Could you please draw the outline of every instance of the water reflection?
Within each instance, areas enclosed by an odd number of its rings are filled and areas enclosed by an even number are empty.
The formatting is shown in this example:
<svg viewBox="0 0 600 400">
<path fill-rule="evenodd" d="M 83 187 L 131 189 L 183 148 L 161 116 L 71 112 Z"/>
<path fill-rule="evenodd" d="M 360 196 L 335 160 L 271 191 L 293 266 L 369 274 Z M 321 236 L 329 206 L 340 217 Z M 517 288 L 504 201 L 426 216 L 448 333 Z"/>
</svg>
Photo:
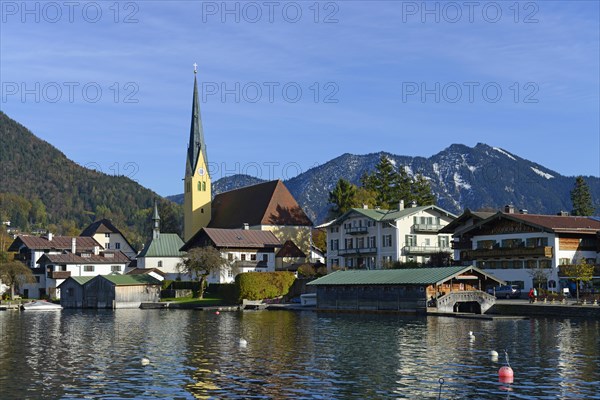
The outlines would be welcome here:
<svg viewBox="0 0 600 400">
<path fill-rule="evenodd" d="M 345 315 L 265 311 L 220 313 L 165 310 L 65 311 L 61 312 L 0 312 L 0 398 L 166 398 L 181 399 L 204 398 L 324 398 L 328 399 L 401 398 L 437 398 L 440 378 L 444 379 L 442 399 L 547 398 L 575 398 L 600 399 L 600 362 L 599 321 L 543 319 L 485 321 L 432 317 L 410 317 L 371 315 Z M 504 364 L 504 349 L 508 351 L 515 376 L 512 386 L 498 383 L 498 368 Z M 496 362 L 489 357 L 490 349 L 501 354 Z M 139 360 L 146 356 L 151 362 L 144 366 Z M 239 338 L 247 339 L 247 346 L 239 346 Z M 473 331 L 476 340 L 469 340 L 468 331 Z"/>
</svg>

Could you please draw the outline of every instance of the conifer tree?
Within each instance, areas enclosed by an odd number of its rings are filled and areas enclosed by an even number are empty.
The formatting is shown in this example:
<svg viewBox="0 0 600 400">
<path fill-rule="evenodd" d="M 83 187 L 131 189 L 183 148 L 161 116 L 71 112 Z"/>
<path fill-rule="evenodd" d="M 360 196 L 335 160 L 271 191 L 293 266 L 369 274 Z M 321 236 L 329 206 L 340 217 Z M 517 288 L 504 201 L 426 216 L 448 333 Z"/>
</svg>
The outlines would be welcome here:
<svg viewBox="0 0 600 400">
<path fill-rule="evenodd" d="M 576 179 L 575 185 L 573 189 L 570 193 L 571 199 L 573 205 L 573 209 L 571 214 L 575 216 L 591 216 L 594 212 L 594 208 L 592 202 L 592 198 L 590 193 L 589 188 L 582 176 L 578 176 Z"/>
<path fill-rule="evenodd" d="M 335 188 L 329 194 L 329 203 L 333 205 L 330 211 L 333 217 L 340 216 L 350 209 L 355 205 L 355 200 L 354 198 L 357 190 L 356 186 L 352 184 L 348 181 L 342 178 L 340 178 L 336 184 Z"/>
<path fill-rule="evenodd" d="M 377 202 L 383 207 L 389 207 L 398 200 L 397 191 L 398 188 L 396 184 L 398 180 L 396 171 L 393 164 L 387 156 L 382 155 L 376 167 L 376 169 L 370 180 L 376 195 Z"/>
<path fill-rule="evenodd" d="M 415 176 L 411 189 L 412 191 L 413 200 L 416 201 L 419 206 L 424 205 L 435 205 L 435 197 L 432 192 L 429 182 L 421 173 Z"/>
</svg>

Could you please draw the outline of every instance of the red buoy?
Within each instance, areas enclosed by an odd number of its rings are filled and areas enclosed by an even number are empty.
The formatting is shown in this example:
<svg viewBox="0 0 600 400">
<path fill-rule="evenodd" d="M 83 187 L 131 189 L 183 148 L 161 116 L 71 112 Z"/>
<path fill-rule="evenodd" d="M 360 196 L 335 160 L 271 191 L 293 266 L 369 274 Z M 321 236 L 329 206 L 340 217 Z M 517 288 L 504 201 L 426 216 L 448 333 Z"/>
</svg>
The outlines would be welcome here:
<svg viewBox="0 0 600 400">
<path fill-rule="evenodd" d="M 499 378 L 499 382 L 504 383 L 513 383 L 514 377 L 513 371 L 511 367 L 507 366 L 503 366 L 499 369 L 498 374 Z"/>
</svg>

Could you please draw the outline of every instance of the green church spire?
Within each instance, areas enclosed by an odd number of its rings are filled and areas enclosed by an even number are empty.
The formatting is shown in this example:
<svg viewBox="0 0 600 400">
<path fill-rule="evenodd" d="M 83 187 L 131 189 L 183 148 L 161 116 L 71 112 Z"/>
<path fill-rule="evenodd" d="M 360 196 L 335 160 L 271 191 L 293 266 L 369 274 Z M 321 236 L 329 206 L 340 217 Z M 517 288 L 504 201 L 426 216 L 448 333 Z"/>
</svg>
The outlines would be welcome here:
<svg viewBox="0 0 600 400">
<path fill-rule="evenodd" d="M 208 164 L 201 117 L 200 108 L 200 104 L 198 98 L 198 91 L 196 75 L 197 75 L 197 64 L 194 64 L 194 87 L 193 94 L 192 115 L 190 133 L 187 156 L 186 169 L 186 176 L 191 176 L 197 172 L 199 156 L 202 154 L 204 159 L 205 164 Z"/>
</svg>

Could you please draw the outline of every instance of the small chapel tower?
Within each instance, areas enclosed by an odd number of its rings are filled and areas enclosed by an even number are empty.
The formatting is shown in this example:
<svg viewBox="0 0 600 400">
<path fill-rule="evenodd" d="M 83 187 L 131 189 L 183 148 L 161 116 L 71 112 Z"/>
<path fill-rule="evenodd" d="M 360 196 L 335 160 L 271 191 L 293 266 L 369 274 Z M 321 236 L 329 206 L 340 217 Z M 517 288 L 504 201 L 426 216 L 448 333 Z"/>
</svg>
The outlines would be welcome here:
<svg viewBox="0 0 600 400">
<path fill-rule="evenodd" d="M 186 242 L 198 231 L 209 224 L 211 217 L 211 180 L 209 175 L 207 155 L 203 132 L 198 95 L 197 81 L 196 77 L 197 73 L 197 64 L 194 64 L 194 83 L 191 125 L 187 155 L 184 182 L 184 241 Z"/>
</svg>

